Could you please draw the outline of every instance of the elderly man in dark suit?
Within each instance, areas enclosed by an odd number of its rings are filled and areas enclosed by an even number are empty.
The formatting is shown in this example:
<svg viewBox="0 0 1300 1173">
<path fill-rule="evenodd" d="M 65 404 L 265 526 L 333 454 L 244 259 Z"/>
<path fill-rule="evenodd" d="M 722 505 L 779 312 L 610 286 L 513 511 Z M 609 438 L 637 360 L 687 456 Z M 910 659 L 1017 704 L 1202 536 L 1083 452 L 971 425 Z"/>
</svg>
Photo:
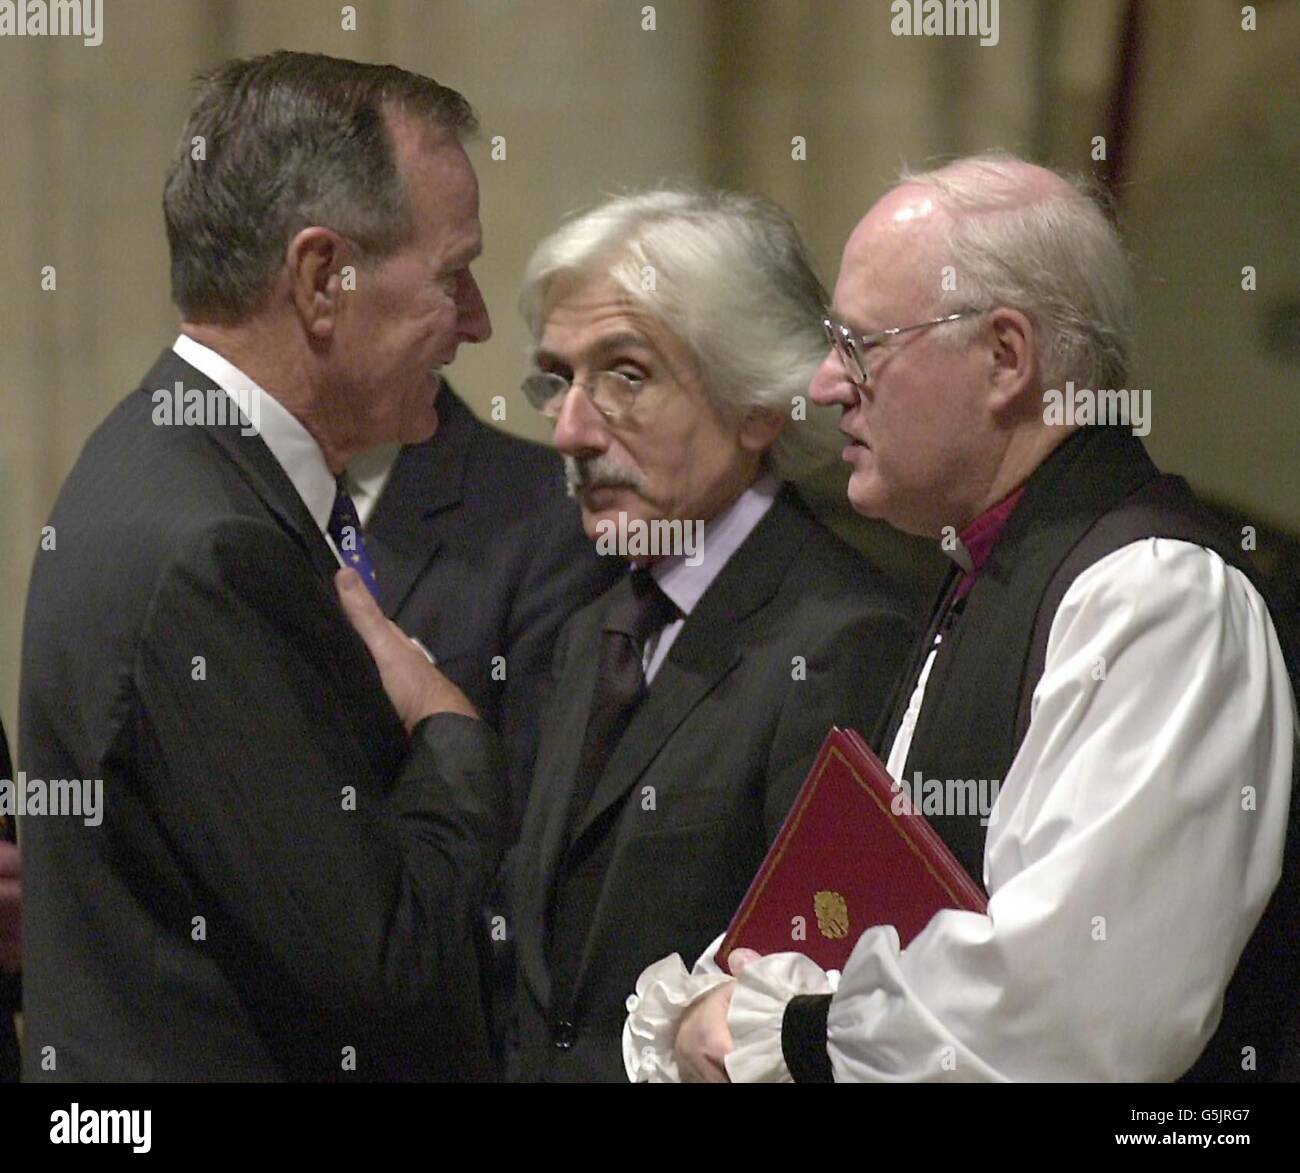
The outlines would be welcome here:
<svg viewBox="0 0 1300 1173">
<path fill-rule="evenodd" d="M 519 965 L 518 1034 L 511 1074 L 522 1080 L 625 1081 L 620 1042 L 626 998 L 643 966 L 667 952 L 698 953 L 740 901 L 831 723 L 870 729 L 886 700 L 913 631 L 905 609 L 877 571 L 818 524 L 787 480 L 833 449 L 833 421 L 806 415 L 802 393 L 822 354 L 819 314 L 826 300 L 789 218 L 766 201 L 738 196 L 661 191 L 617 199 L 568 224 L 539 247 L 529 266 L 522 303 L 536 339 L 536 369 L 524 382 L 528 399 L 553 420 L 587 532 L 599 551 L 631 561 L 632 572 L 567 624 L 556 647 L 554 700 L 548 707 L 515 870 Z"/>
<path fill-rule="evenodd" d="M 470 266 L 481 248 L 476 179 L 459 140 L 474 118 L 461 95 L 405 71 L 312 55 L 280 53 L 221 66 L 203 81 L 165 185 L 164 203 L 182 335 L 91 438 L 59 495 L 33 575 L 24 635 L 21 718 L 23 764 L 29 776 L 103 780 L 102 823 L 53 815 L 24 819 L 26 994 L 25 1077 L 39 1080 L 285 1080 L 479 1078 L 493 1075 L 479 987 L 480 908 L 497 860 L 505 781 L 495 738 L 466 699 L 381 612 L 354 505 L 337 480 L 354 454 L 383 442 L 420 442 L 436 430 L 436 369 L 491 330 Z"/>
</svg>

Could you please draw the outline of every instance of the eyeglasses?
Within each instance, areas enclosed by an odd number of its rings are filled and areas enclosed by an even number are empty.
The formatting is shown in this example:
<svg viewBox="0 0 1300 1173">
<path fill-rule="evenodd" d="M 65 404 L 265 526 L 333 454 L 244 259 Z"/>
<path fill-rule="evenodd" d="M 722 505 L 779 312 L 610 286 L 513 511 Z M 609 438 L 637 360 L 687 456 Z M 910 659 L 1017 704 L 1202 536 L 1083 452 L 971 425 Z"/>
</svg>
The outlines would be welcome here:
<svg viewBox="0 0 1300 1173">
<path fill-rule="evenodd" d="M 865 360 L 868 353 L 897 335 L 951 322 L 985 312 L 981 309 L 968 309 L 912 325 L 891 328 L 865 335 L 859 335 L 843 324 L 827 316 L 822 317 L 821 322 L 829 342 L 835 350 L 851 380 L 860 386 L 865 386 L 869 380 Z"/>
<path fill-rule="evenodd" d="M 632 378 L 616 370 L 602 370 L 581 381 L 567 379 L 553 372 L 533 372 L 522 381 L 521 389 L 531 405 L 553 422 L 558 418 L 569 390 L 574 386 L 581 386 L 597 411 L 608 421 L 617 423 L 631 411 L 645 384 L 644 380 Z"/>
</svg>

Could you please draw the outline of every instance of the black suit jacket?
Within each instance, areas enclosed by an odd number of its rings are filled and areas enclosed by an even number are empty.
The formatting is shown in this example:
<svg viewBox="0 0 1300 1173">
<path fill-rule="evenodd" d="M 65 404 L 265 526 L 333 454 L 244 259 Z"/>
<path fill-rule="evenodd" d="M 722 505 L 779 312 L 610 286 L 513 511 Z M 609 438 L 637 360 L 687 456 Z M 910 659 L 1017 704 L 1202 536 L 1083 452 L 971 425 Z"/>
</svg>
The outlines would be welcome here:
<svg viewBox="0 0 1300 1173">
<path fill-rule="evenodd" d="M 25 819 L 26 1078 L 107 1080 L 471 1078 L 491 1073 L 478 981 L 478 908 L 495 862 L 504 783 L 494 736 L 485 724 L 448 713 L 427 719 L 408 738 L 378 679 L 374 663 L 337 604 L 331 581 L 338 565 L 290 481 L 261 439 L 232 426 L 154 425 L 150 389 L 211 386 L 207 378 L 169 351 L 93 435 L 64 486 L 51 518 L 57 548 L 37 553 L 26 617 L 20 697 L 21 762 L 30 776 L 104 780 L 103 825 L 68 816 Z"/>
<path fill-rule="evenodd" d="M 577 503 L 566 494 L 561 458 L 550 449 L 500 431 L 480 421 L 446 385 L 438 397 L 439 428 L 431 441 L 403 447 L 365 529 L 365 542 L 375 569 L 383 608 L 406 632 L 419 638 L 437 658 L 439 668 L 460 687 L 500 736 L 511 778 L 511 815 L 507 841 L 516 839 L 536 755 L 540 717 L 555 640 L 569 616 L 601 595 L 624 570 L 621 560 L 599 557 L 582 530 Z"/>
<path fill-rule="evenodd" d="M 689 966 L 728 922 L 778 830 L 830 725 L 873 728 L 916 631 L 908 609 L 877 571 L 820 525 L 788 486 L 718 575 L 688 618 L 609 761 L 571 842 L 569 829 L 576 771 L 596 675 L 596 657 L 608 595 L 578 614 L 566 625 L 556 649 L 556 691 L 545 718 L 536 776 L 518 851 L 516 887 L 520 994 L 517 1051 L 512 1074 L 524 1079 L 625 1081 L 620 1042 L 626 1000 L 644 966 L 677 951 Z M 592 836 L 609 836 L 608 862 L 595 904 L 578 912 L 588 926 L 573 989 L 555 989 L 548 957 L 551 905 L 558 882 L 590 851 Z"/>
</svg>

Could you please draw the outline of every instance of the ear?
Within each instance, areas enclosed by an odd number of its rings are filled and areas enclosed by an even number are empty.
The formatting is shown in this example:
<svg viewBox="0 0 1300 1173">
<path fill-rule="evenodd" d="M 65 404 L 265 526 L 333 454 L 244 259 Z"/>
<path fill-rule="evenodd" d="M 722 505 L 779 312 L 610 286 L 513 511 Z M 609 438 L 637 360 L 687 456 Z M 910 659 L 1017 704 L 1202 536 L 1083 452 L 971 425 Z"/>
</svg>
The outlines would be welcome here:
<svg viewBox="0 0 1300 1173">
<path fill-rule="evenodd" d="M 994 413 L 1002 413 L 1023 403 L 1028 395 L 1037 395 L 1039 375 L 1036 332 L 1030 319 L 1020 311 L 1005 307 L 995 307 L 990 313 L 989 324 L 992 340 L 991 356 L 992 360 L 990 406 Z"/>
<path fill-rule="evenodd" d="M 294 305 L 305 328 L 312 337 L 322 340 L 333 335 L 342 303 L 341 269 L 345 261 L 346 244 L 341 236 L 329 229 L 313 225 L 302 230 L 290 241 L 286 255 L 286 266 Z"/>
<path fill-rule="evenodd" d="M 762 408 L 752 409 L 742 420 L 739 435 L 740 446 L 747 452 L 760 455 L 768 449 L 776 440 L 786 424 L 786 416 L 778 411 Z"/>
</svg>

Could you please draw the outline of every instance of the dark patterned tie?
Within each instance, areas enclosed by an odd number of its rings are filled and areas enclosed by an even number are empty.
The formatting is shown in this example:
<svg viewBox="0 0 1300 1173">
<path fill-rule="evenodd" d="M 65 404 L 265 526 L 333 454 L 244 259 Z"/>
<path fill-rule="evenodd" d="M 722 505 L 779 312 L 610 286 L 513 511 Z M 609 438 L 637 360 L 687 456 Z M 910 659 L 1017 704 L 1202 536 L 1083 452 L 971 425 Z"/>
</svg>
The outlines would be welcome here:
<svg viewBox="0 0 1300 1173">
<path fill-rule="evenodd" d="M 345 564 L 359 573 L 373 597 L 378 601 L 380 596 L 373 568 L 362 538 L 361 525 L 354 503 L 346 491 L 342 477 L 337 480 L 337 492 L 328 525 L 328 533 Z"/>
<path fill-rule="evenodd" d="M 617 585 L 604 623 L 595 686 L 578 769 L 571 823 L 576 828 L 586 811 L 594 788 L 646 690 L 642 659 L 646 640 L 678 617 L 678 611 L 648 570 L 637 569 Z"/>
</svg>

